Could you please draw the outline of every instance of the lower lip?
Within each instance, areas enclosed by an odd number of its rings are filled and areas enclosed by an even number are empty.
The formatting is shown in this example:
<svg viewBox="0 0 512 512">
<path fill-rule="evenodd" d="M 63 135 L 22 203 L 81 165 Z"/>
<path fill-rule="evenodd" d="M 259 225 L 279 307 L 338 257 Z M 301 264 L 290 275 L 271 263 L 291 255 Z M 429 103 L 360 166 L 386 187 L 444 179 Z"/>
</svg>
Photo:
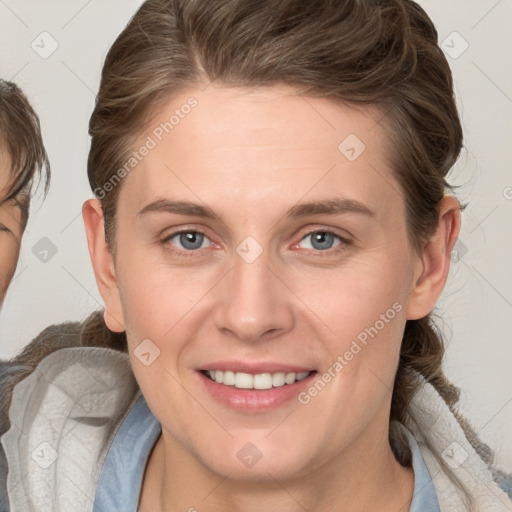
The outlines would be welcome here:
<svg viewBox="0 0 512 512">
<path fill-rule="evenodd" d="M 314 377 L 317 372 L 313 372 L 307 377 L 301 381 L 265 390 L 241 389 L 231 386 L 220 384 L 206 377 L 200 370 L 198 373 L 207 391 L 218 401 L 231 408 L 243 411 L 258 412 L 264 412 L 276 408 L 297 397 L 303 388 L 309 386 L 310 382 Z"/>
</svg>

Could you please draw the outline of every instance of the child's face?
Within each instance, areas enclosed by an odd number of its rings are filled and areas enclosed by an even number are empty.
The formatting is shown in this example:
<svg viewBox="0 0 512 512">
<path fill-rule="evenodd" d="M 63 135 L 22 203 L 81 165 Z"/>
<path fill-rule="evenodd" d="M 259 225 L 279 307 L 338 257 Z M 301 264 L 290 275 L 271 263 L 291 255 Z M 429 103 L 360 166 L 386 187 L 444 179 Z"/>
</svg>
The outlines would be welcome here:
<svg viewBox="0 0 512 512">
<path fill-rule="evenodd" d="M 22 215 L 21 206 L 14 200 L 7 202 L 3 202 L 3 198 L 6 196 L 10 182 L 10 162 L 0 151 L 0 305 L 2 304 L 6 293 L 15 271 L 17 265 L 23 231 L 22 224 Z"/>
<path fill-rule="evenodd" d="M 301 474 L 329 461 L 336 454 L 355 456 L 351 446 L 367 447 L 357 453 L 370 453 L 387 435 L 391 395 L 411 292 L 422 268 L 408 241 L 403 195 L 386 161 L 384 130 L 375 111 L 339 107 L 329 100 L 293 96 L 279 88 L 244 92 L 211 86 L 204 91 L 188 89 L 167 103 L 134 148 L 138 164 L 124 180 L 118 202 L 115 288 L 106 299 L 108 312 L 126 329 L 133 369 L 148 403 L 162 425 L 167 450 L 192 458 L 224 476 L 235 470 L 241 478 L 283 477 Z M 206 370 L 224 370 L 243 387 L 249 377 L 232 374 L 268 374 L 258 378 L 264 387 L 272 377 L 276 387 L 263 391 L 247 390 L 209 380 Z M 303 381 L 278 387 L 283 374 L 309 372 Z"/>
</svg>

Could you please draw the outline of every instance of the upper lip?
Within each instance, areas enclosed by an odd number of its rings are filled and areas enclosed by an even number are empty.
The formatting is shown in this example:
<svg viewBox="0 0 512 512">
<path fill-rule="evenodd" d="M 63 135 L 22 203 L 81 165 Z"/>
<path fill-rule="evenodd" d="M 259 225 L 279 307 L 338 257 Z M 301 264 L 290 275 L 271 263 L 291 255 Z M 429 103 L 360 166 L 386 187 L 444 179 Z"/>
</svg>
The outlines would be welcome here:
<svg viewBox="0 0 512 512">
<path fill-rule="evenodd" d="M 206 371 L 218 370 L 223 371 L 228 371 L 252 374 L 257 374 L 283 372 L 288 373 L 293 372 L 297 373 L 314 371 L 313 367 L 287 363 L 271 362 L 246 362 L 235 360 L 233 361 L 219 361 L 203 365 L 198 369 Z"/>
</svg>

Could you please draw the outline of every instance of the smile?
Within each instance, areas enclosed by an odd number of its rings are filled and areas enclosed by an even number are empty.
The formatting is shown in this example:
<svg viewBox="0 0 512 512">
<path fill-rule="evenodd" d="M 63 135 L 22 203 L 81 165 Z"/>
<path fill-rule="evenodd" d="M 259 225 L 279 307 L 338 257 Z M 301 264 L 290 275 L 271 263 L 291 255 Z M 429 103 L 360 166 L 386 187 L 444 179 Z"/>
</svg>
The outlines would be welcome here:
<svg viewBox="0 0 512 512">
<path fill-rule="evenodd" d="M 216 370 L 206 370 L 202 372 L 211 380 L 227 386 L 233 386 L 238 389 L 244 389 L 265 390 L 273 388 L 277 388 L 299 382 L 305 379 L 313 372 L 307 371 L 297 373 L 295 372 L 284 372 L 264 373 L 254 374 L 239 372 Z"/>
</svg>

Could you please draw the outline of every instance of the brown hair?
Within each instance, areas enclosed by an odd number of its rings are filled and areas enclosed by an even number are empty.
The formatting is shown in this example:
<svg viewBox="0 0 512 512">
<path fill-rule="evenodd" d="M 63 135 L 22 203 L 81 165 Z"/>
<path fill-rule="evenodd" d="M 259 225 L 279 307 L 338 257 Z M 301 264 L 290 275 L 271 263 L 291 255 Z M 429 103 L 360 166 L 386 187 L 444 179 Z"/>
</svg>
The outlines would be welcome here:
<svg viewBox="0 0 512 512">
<path fill-rule="evenodd" d="M 155 107 L 186 86 L 207 81 L 229 86 L 290 85 L 301 94 L 326 97 L 351 105 L 372 105 L 379 109 L 390 139 L 390 159 L 405 199 L 409 237 L 414 248 L 420 252 L 437 227 L 439 204 L 448 185 L 445 178 L 457 159 L 462 146 L 462 130 L 455 103 L 451 71 L 437 40 L 437 31 L 424 10 L 411 0 L 320 0 L 308 2 L 301 0 L 208 0 L 147 0 L 115 42 L 107 55 L 96 105 L 90 121 L 91 148 L 88 165 L 90 186 L 103 203 L 106 237 L 115 253 L 115 211 L 120 185 L 106 194 L 103 188 L 128 157 L 135 137 L 141 133 Z M 419 386 L 418 373 L 433 385 L 453 411 L 459 396 L 458 389 L 448 382 L 442 370 L 444 343 L 429 316 L 418 320 L 407 321 L 392 399 L 391 420 L 404 422 L 410 413 L 408 406 Z M 397 447 L 398 443 L 390 429 L 391 444 L 402 464 L 410 465 L 410 453 Z M 462 421 L 464 429 L 470 434 L 470 427 Z M 489 464 L 491 455 L 484 453 Z"/>
<path fill-rule="evenodd" d="M 10 161 L 10 185 L 4 197 L 0 198 L 0 203 L 7 202 L 15 199 L 22 208 L 22 223 L 24 229 L 28 220 L 30 198 L 36 176 L 44 181 L 44 194 L 48 191 L 50 179 L 50 166 L 48 157 L 43 143 L 39 119 L 25 95 L 17 85 L 0 79 L 0 143 L 2 151 L 8 154 Z"/>
</svg>

